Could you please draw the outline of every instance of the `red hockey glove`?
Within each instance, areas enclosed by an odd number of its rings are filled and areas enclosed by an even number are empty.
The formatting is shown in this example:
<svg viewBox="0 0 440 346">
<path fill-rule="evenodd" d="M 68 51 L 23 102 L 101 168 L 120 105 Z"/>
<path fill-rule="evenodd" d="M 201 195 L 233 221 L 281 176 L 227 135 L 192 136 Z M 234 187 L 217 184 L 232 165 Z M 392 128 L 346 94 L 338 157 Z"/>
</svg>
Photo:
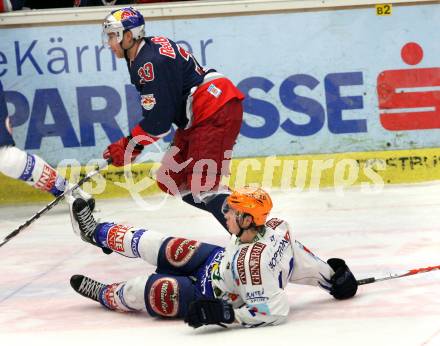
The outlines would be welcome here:
<svg viewBox="0 0 440 346">
<path fill-rule="evenodd" d="M 119 140 L 109 145 L 103 154 L 104 159 L 112 158 L 112 164 L 117 167 L 121 167 L 134 161 L 136 158 L 141 153 L 144 146 L 140 144 L 136 144 L 133 148 L 133 143 L 129 143 L 132 137 L 130 136 L 120 138 Z M 125 162 L 124 156 L 127 151 L 127 157 Z"/>
</svg>

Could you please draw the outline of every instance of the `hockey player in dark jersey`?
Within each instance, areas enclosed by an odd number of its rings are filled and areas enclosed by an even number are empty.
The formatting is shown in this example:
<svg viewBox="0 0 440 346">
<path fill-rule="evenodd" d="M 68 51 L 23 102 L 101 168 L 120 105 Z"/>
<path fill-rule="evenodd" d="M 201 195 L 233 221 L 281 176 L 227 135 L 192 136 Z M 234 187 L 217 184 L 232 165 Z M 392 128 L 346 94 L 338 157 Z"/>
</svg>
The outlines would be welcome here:
<svg viewBox="0 0 440 346">
<path fill-rule="evenodd" d="M 59 196 L 69 184 L 59 173 L 38 155 L 30 154 L 16 147 L 12 135 L 12 129 L 8 115 L 7 107 L 2 83 L 0 82 L 0 172 L 9 177 L 23 181 L 37 189 L 51 193 L 55 197 Z M 95 201 L 90 195 L 79 188 L 75 190 L 75 196 L 84 198 L 88 202 L 91 209 L 94 209 Z"/>
<path fill-rule="evenodd" d="M 205 70 L 197 61 L 192 54 L 171 40 L 165 37 L 144 37 L 144 19 L 140 12 L 131 7 L 111 12 L 105 19 L 103 26 L 103 38 L 117 57 L 126 59 L 131 81 L 139 92 L 143 118 L 135 127 L 130 130 L 130 134 L 109 145 L 103 155 L 106 159 L 111 158 L 114 166 L 123 166 L 132 162 L 141 152 L 144 147 L 156 141 L 170 132 L 174 124 L 177 128 L 171 147 L 163 158 L 161 167 L 157 173 L 158 186 L 165 192 L 182 197 L 185 202 L 212 213 L 226 229 L 225 222 L 221 212 L 221 206 L 227 194 L 219 188 L 221 176 L 229 174 L 229 164 L 232 151 L 241 126 L 243 114 L 242 101 L 244 96 L 229 80 L 215 70 Z"/>
</svg>

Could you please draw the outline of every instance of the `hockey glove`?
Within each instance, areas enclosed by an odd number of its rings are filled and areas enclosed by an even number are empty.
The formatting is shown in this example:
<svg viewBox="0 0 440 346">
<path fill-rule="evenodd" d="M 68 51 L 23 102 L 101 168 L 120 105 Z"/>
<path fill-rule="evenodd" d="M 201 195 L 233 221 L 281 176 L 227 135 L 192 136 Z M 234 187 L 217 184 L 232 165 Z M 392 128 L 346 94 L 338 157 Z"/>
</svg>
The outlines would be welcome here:
<svg viewBox="0 0 440 346">
<path fill-rule="evenodd" d="M 350 270 L 346 264 L 344 260 L 337 258 L 330 258 L 327 262 L 334 271 L 335 272 L 330 281 L 332 286 L 330 293 L 336 299 L 345 299 L 353 297 L 356 294 L 358 286 L 357 282 L 353 274 Z"/>
<path fill-rule="evenodd" d="M 144 146 L 140 144 L 136 144 L 133 148 L 133 140 L 130 144 L 131 135 L 129 136 L 120 138 L 119 140 L 109 145 L 103 154 L 104 159 L 108 159 L 111 158 L 113 166 L 120 167 L 132 162 L 139 156 L 142 151 Z M 125 162 L 124 157 L 127 150 L 127 158 L 130 162 Z"/>
<path fill-rule="evenodd" d="M 220 299 L 212 299 L 204 298 L 195 301 L 190 304 L 188 311 L 185 317 L 185 322 L 190 326 L 196 328 L 200 327 L 203 325 L 227 323 L 233 323 L 235 319 L 234 311 L 231 305 L 225 301 Z"/>
</svg>

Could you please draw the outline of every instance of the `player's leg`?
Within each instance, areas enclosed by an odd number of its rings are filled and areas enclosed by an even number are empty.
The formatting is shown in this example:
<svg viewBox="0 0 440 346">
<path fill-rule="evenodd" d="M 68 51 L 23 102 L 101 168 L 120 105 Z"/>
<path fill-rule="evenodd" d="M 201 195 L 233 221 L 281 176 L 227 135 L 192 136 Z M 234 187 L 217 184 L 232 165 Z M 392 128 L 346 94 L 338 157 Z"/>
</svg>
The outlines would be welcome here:
<svg viewBox="0 0 440 346">
<path fill-rule="evenodd" d="M 21 180 L 34 187 L 40 190 L 49 192 L 55 196 L 60 195 L 64 190 L 66 186 L 66 180 L 60 175 L 48 164 L 38 156 L 27 153 L 22 150 L 12 146 L 5 146 L 0 148 L 0 172 L 12 178 Z"/>
<path fill-rule="evenodd" d="M 192 159 L 187 157 L 188 145 L 188 140 L 187 136 L 188 130 L 177 129 L 173 141 L 172 145 L 163 158 L 159 169 L 156 175 L 158 185 L 161 190 L 172 195 L 176 195 L 178 191 L 183 201 L 202 210 L 206 210 L 205 205 L 200 200 L 196 201 L 191 193 L 187 184 L 187 177 L 188 173 L 186 168 Z"/>
<path fill-rule="evenodd" d="M 157 183 L 159 187 L 163 192 L 173 195 L 181 194 L 186 188 L 186 181 L 184 173 L 184 169 L 187 164 L 186 161 L 188 143 L 184 135 L 185 131 L 177 129 L 172 144 L 165 154 L 161 161 L 161 165 L 157 171 L 156 174 Z"/>
<path fill-rule="evenodd" d="M 173 237 L 167 237 L 160 246 L 158 254 L 157 267 L 157 272 L 178 275 L 196 276 L 195 272 L 200 268 L 210 264 L 212 259 L 220 252 L 224 250 L 221 246 L 201 242 L 185 238 Z M 144 251 L 140 245 L 140 251 Z"/>
<path fill-rule="evenodd" d="M 157 260 L 160 247 L 166 237 L 159 233 L 143 229 L 139 229 L 129 226 L 108 222 L 97 223 L 86 201 L 80 198 L 76 199 L 68 194 L 67 198 L 70 208 L 71 221 L 73 229 L 76 234 L 80 235 L 83 240 L 92 244 L 105 250 L 104 252 L 109 253 L 113 251 L 127 257 L 134 258 L 139 257 L 153 265 L 157 265 Z"/>
<path fill-rule="evenodd" d="M 177 276 L 157 274 L 153 274 L 149 276 L 145 275 L 123 282 L 111 284 L 107 285 L 82 275 L 73 275 L 70 281 L 72 287 L 75 291 L 83 296 L 98 302 L 110 310 L 125 312 L 134 311 L 147 312 L 152 316 L 171 318 L 180 318 L 185 316 L 190 303 L 200 297 L 200 296 L 192 280 L 183 276 Z"/>
<path fill-rule="evenodd" d="M 241 101 L 234 99 L 228 102 L 218 111 L 210 117 L 188 130 L 187 136 L 189 145 L 188 150 L 188 157 L 192 158 L 191 163 L 184 169 L 187 177 L 187 184 L 194 200 L 203 202 L 205 210 L 209 211 L 222 225 L 226 229 L 225 219 L 221 211 L 221 208 L 225 199 L 229 194 L 228 189 L 220 186 L 221 177 L 229 174 L 232 151 L 239 133 L 242 121 L 243 111 Z"/>
<path fill-rule="evenodd" d="M 221 247 L 184 238 L 168 237 L 160 233 L 144 229 L 139 229 L 129 226 L 107 222 L 97 223 L 92 214 L 86 202 L 81 199 L 72 200 L 69 196 L 69 201 L 71 204 L 71 215 L 72 223 L 75 233 L 80 234 L 83 240 L 101 248 L 109 249 L 122 255 L 127 257 L 134 258 L 138 257 L 157 267 L 157 272 L 175 275 L 192 275 L 212 257 L 222 249 Z"/>
<path fill-rule="evenodd" d="M 37 189 L 50 193 L 56 197 L 63 193 L 66 188 L 70 186 L 68 182 L 53 168 L 45 161 L 37 155 L 30 154 L 13 146 L 2 146 L 0 149 L 0 172 L 12 178 L 23 181 Z M 76 188 L 75 194 L 87 200 L 93 209 L 94 205 L 94 201 L 90 195 L 79 188 Z"/>
</svg>

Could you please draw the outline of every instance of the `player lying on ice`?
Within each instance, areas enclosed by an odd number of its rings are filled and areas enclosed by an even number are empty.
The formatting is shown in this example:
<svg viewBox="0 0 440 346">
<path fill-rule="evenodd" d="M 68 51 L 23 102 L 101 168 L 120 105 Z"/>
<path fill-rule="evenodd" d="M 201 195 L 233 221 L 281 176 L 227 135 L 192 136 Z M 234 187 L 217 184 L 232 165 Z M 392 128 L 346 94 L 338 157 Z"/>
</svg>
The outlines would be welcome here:
<svg viewBox="0 0 440 346">
<path fill-rule="evenodd" d="M 354 296 L 357 290 L 356 279 L 342 259 L 332 258 L 325 263 L 292 237 L 288 223 L 275 217 L 265 222 L 273 204 L 270 197 L 264 190 L 247 187 L 235 191 L 226 199 L 223 210 L 228 228 L 232 236 L 226 248 L 193 240 L 165 236 L 156 232 L 108 222 L 96 223 L 86 202 L 81 199 L 72 200 L 71 214 L 74 231 L 80 234 L 83 240 L 104 249 L 108 249 L 128 257 L 139 257 L 158 268 L 152 275 L 143 275 L 124 282 L 106 285 L 81 275 L 72 276 L 71 285 L 77 293 L 100 303 L 109 309 L 120 311 L 147 311 L 150 315 L 168 318 L 184 318 L 186 323 L 195 328 L 210 324 L 227 324 L 237 322 L 246 327 L 253 327 L 279 324 L 286 320 L 290 305 L 284 289 L 288 283 L 292 283 L 322 287 L 337 299 L 346 299 Z"/>
</svg>

